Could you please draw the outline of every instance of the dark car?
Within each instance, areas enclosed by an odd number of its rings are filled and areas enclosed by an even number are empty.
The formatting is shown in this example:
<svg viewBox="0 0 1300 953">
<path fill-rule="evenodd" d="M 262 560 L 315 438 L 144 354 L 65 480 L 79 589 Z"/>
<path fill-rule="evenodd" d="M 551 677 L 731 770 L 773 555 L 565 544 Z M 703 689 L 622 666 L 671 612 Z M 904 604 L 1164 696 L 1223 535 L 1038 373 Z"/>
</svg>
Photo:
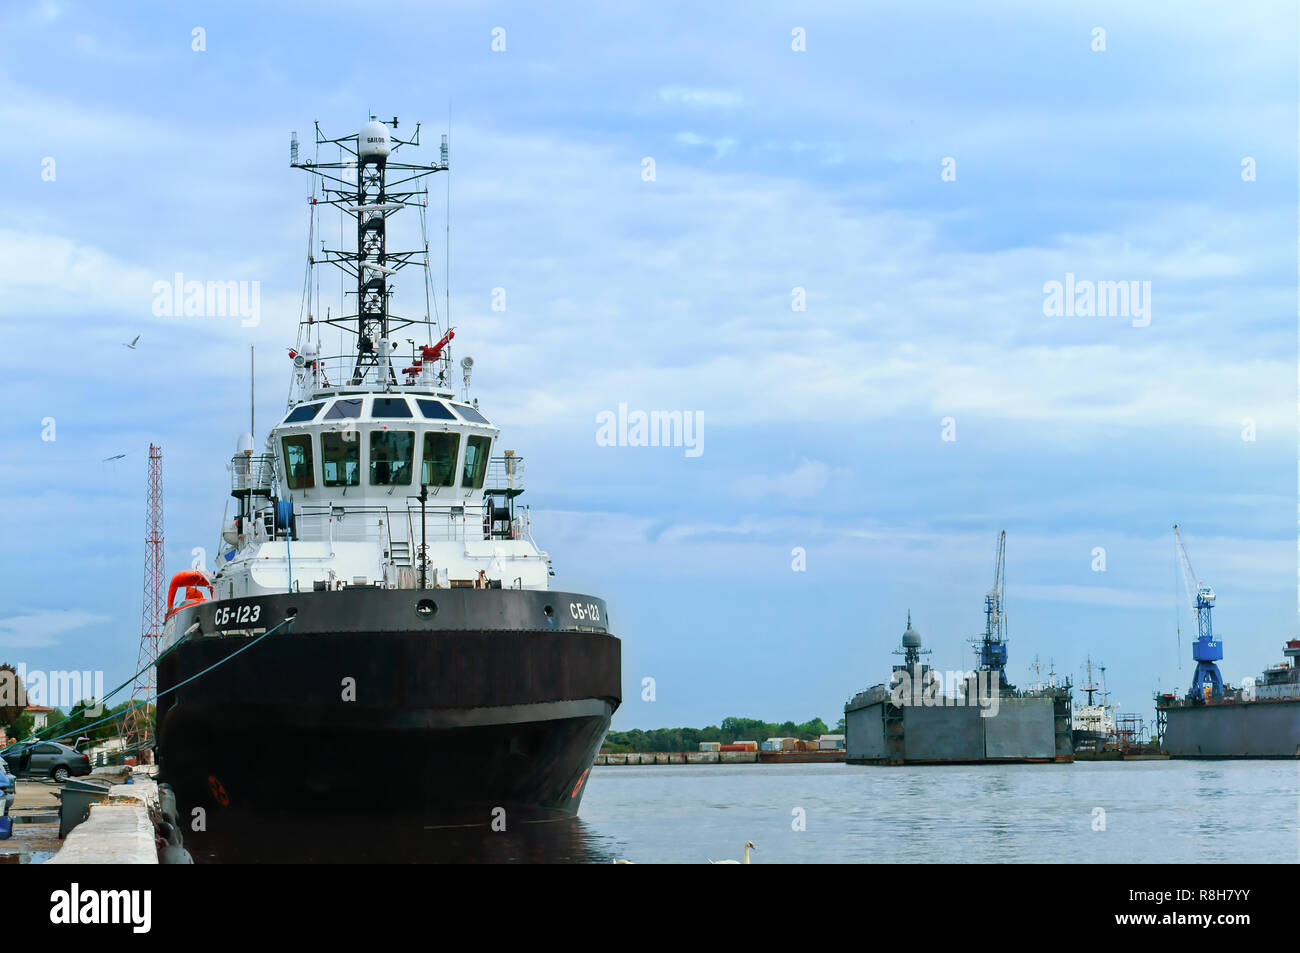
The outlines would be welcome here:
<svg viewBox="0 0 1300 953">
<path fill-rule="evenodd" d="M 37 742 L 12 746 L 1 753 L 10 766 L 10 770 L 19 776 L 48 776 L 59 782 L 65 781 L 68 777 L 87 775 L 91 770 L 89 758 L 66 745 L 55 742 Z"/>
</svg>

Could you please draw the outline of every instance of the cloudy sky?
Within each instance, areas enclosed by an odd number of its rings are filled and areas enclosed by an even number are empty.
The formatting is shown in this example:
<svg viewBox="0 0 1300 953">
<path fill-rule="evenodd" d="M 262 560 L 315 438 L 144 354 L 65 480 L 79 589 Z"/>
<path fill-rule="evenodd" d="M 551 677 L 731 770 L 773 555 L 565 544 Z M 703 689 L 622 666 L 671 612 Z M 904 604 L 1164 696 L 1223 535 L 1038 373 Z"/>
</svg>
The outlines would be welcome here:
<svg viewBox="0 0 1300 953">
<path fill-rule="evenodd" d="M 535 537 L 552 554 L 561 588 L 604 595 L 623 646 L 625 699 L 616 728 L 703 724 L 731 715 L 835 721 L 849 695 L 885 677 L 909 609 L 940 670 L 971 666 L 998 530 L 1006 528 L 1011 678 L 1024 684 L 1034 659 L 1076 679 L 1091 654 L 1123 709 L 1151 716 L 1150 693 L 1190 682 L 1189 608 L 1178 611 L 1172 523 L 1183 525 L 1197 572 L 1217 589 L 1228 680 L 1259 672 L 1296 633 L 1297 15 L 1294 4 L 998 4 L 987 10 L 918 1 L 902 11 L 861 4 L 473 4 L 452 12 L 417 3 L 128 3 L 13 1 L 0 11 L 0 288 L 5 390 L 0 618 L 0 659 L 39 669 L 103 669 L 111 686 L 133 672 L 139 635 L 147 444 L 164 447 L 168 572 L 188 567 L 193 547 L 215 548 L 236 438 L 247 426 L 247 347 L 257 346 L 259 421 L 283 411 L 307 244 L 306 176 L 288 167 L 289 133 L 346 135 L 371 113 L 452 135 L 451 305 L 461 353 L 475 356 L 475 395 L 527 463 Z M 187 279 L 260 282 L 261 321 L 153 315 L 151 286 L 180 271 Z M 598 446 L 596 416 L 619 406 L 699 414 L 705 450 Z M 1149 286 L 1149 316 L 1047 316 L 1044 286 L 1067 278 Z M 640 700 L 644 677 L 656 679 L 656 701 Z M 492 288 L 506 289 L 506 311 L 492 311 Z"/>
</svg>

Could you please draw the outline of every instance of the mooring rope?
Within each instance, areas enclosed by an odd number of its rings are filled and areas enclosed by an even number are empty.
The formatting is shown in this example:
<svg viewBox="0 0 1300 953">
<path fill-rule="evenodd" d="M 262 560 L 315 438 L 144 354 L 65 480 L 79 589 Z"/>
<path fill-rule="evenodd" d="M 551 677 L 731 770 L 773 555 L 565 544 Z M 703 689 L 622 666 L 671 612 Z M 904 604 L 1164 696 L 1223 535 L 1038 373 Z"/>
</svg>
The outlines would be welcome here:
<svg viewBox="0 0 1300 953">
<path fill-rule="evenodd" d="M 253 640 L 210 666 L 170 688 L 119 712 L 107 716 L 92 723 L 80 726 L 76 730 L 52 737 L 39 737 L 26 742 L 20 742 L 20 751 L 41 743 L 51 742 L 74 735 L 108 721 L 121 717 L 138 708 L 156 701 L 164 695 L 171 693 L 232 659 L 284 626 L 294 622 L 294 617 L 288 617 Z M 155 660 L 108 693 L 100 701 L 101 705 L 128 684 L 132 684 L 137 677 L 156 665 L 188 640 L 182 639 L 175 642 Z M 51 731 L 77 716 L 71 714 L 53 725 L 47 727 L 42 731 Z"/>
</svg>

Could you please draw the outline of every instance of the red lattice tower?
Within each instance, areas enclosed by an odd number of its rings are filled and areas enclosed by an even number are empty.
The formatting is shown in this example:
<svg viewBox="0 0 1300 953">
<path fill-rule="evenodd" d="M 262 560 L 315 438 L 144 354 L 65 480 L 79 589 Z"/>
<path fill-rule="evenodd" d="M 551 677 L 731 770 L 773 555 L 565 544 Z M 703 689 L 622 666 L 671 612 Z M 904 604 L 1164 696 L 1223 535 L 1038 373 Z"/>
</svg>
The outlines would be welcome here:
<svg viewBox="0 0 1300 953">
<path fill-rule="evenodd" d="M 149 450 L 149 469 L 146 517 L 143 601 L 141 635 L 137 665 L 137 675 L 132 689 L 131 706 L 144 702 L 139 708 L 132 707 L 123 720 L 123 741 L 127 754 L 134 754 L 141 746 L 150 747 L 153 741 L 153 701 L 156 689 L 155 664 L 166 612 L 163 505 L 161 466 L 161 448 L 151 444 Z"/>
</svg>

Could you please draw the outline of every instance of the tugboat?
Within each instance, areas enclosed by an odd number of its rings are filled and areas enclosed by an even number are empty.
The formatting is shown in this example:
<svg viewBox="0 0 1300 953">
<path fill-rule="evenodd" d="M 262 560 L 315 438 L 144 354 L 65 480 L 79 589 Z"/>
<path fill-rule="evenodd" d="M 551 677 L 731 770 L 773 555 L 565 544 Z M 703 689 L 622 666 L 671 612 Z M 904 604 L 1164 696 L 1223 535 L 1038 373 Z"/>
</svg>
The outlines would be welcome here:
<svg viewBox="0 0 1300 953">
<path fill-rule="evenodd" d="M 527 506 L 520 505 L 524 460 L 510 449 L 494 456 L 500 432 L 468 394 L 472 359 L 460 361 L 463 389 L 457 394 L 449 315 L 435 309 L 427 233 L 428 177 L 449 170 L 447 137 L 434 164 L 397 161 L 419 149 L 419 125 L 409 139 L 398 138 L 398 121 L 371 120 L 358 133 L 327 139 L 316 124 L 316 160 L 301 162 L 295 133 L 289 160 L 313 181 L 308 270 L 286 414 L 270 430 L 259 453 L 252 433 L 242 435 L 230 467 L 232 484 L 215 572 L 185 572 L 173 579 L 158 664 L 157 750 L 161 779 L 171 784 L 182 810 L 273 812 L 362 810 L 356 788 L 363 772 L 391 779 L 383 805 L 416 811 L 431 824 L 483 824 L 526 816 L 560 819 L 577 814 L 593 761 L 621 698 L 620 648 L 603 598 L 550 589 L 551 559 L 531 538 Z M 422 315 L 391 312 L 391 277 L 409 268 L 423 270 Z M 338 310 L 323 317 L 315 269 L 328 264 L 346 273 L 349 290 Z M 389 249 L 395 219 L 408 208 L 418 211 L 413 251 Z M 351 217 L 332 250 L 321 238 L 326 212 Z M 343 341 L 336 355 L 325 356 L 325 337 Z"/>
</svg>

